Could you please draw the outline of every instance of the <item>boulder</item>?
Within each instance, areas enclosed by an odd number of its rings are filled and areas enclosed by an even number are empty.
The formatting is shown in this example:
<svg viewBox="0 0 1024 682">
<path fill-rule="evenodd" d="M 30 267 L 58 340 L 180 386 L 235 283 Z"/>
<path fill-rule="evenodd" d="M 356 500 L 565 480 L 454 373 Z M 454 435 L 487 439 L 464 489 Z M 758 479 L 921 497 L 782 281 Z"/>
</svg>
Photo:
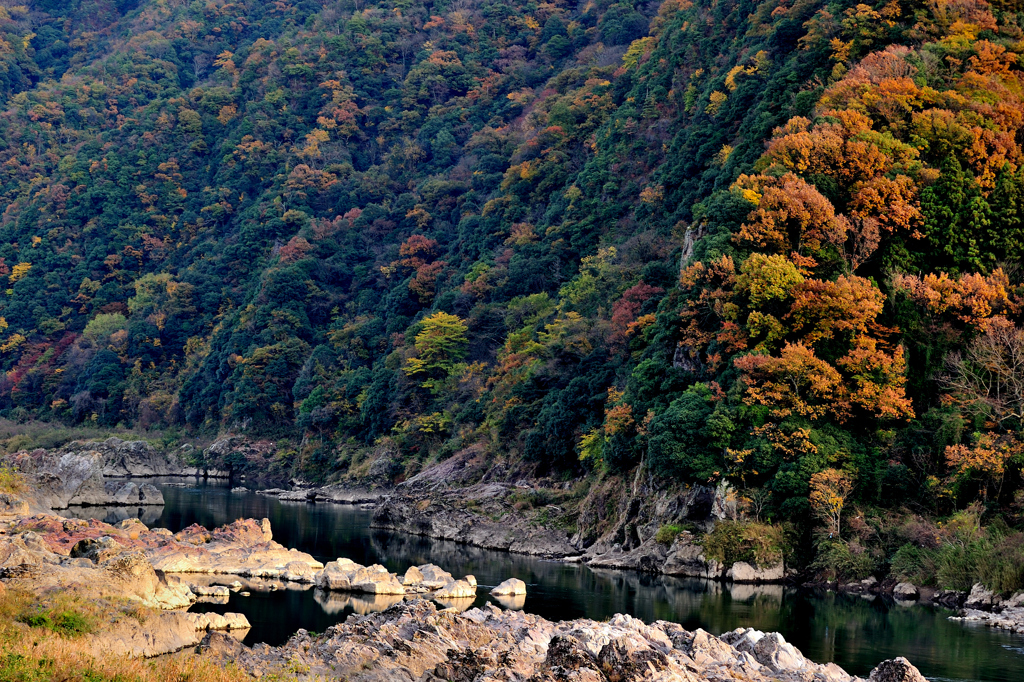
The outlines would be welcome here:
<svg viewBox="0 0 1024 682">
<path fill-rule="evenodd" d="M 402 579 L 403 586 L 417 586 L 421 584 L 424 579 L 422 572 L 417 567 L 413 566 L 408 568 Z"/>
<path fill-rule="evenodd" d="M 107 536 L 98 538 L 89 538 L 81 540 L 72 547 L 69 556 L 73 558 L 84 558 L 98 564 L 103 563 L 121 554 L 126 549 L 112 537 Z"/>
<path fill-rule="evenodd" d="M 441 600 L 447 600 L 468 598 L 472 598 L 476 596 L 476 589 L 468 583 L 462 580 L 450 582 L 433 594 L 433 598 Z"/>
<path fill-rule="evenodd" d="M 462 579 L 469 584 L 474 588 L 478 586 L 477 580 L 474 575 L 467 575 Z"/>
<path fill-rule="evenodd" d="M 139 504 L 146 505 L 164 505 L 165 501 L 162 492 L 152 484 L 144 484 L 139 487 Z"/>
<path fill-rule="evenodd" d="M 980 583 L 973 584 L 973 586 L 963 606 L 968 609 L 987 610 L 993 608 L 1001 603 L 1001 597 L 993 592 L 987 589 Z"/>
<path fill-rule="evenodd" d="M 504 596 L 527 595 L 526 584 L 521 580 L 515 578 L 511 578 L 504 581 L 492 589 L 490 593 L 496 596 Z"/>
<path fill-rule="evenodd" d="M 869 678 L 869 682 L 926 682 L 926 678 L 904 657 L 887 660 L 882 662 L 871 671 Z"/>
<path fill-rule="evenodd" d="M 219 631 L 208 631 L 196 649 L 196 653 L 219 661 L 223 664 L 229 663 L 247 648 L 235 636 Z"/>
<path fill-rule="evenodd" d="M 293 561 L 286 564 L 283 568 L 283 572 L 281 576 L 285 581 L 304 583 L 314 583 L 316 576 L 316 572 L 308 563 L 300 561 Z"/>
<path fill-rule="evenodd" d="M 917 587 L 910 583 L 904 582 L 900 582 L 893 588 L 893 597 L 898 600 L 909 601 L 918 599 L 919 595 L 919 591 Z"/>
<path fill-rule="evenodd" d="M 806 667 L 808 662 L 798 650 L 790 644 L 778 633 L 766 633 L 750 628 L 739 628 L 720 637 L 722 641 L 732 645 L 737 651 L 751 654 L 758 663 L 766 666 L 776 673 L 791 670 L 798 670 Z"/>
<path fill-rule="evenodd" d="M 760 638 L 754 646 L 752 652 L 757 661 L 776 672 L 799 669 L 805 666 L 806 660 L 800 652 L 785 640 L 780 633 L 769 633 Z"/>
<path fill-rule="evenodd" d="M 724 567 L 716 561 L 706 559 L 703 554 L 703 548 L 694 542 L 691 533 L 683 532 L 672 544 L 661 570 L 664 574 L 686 577 L 695 577 L 709 579 L 719 579 L 723 577 Z"/>
<path fill-rule="evenodd" d="M 378 565 L 364 567 L 347 559 L 341 559 L 329 563 L 315 575 L 313 581 L 320 589 L 376 594 L 405 595 L 405 589 L 395 574 L 391 574 L 385 567 Z"/>
<path fill-rule="evenodd" d="M 441 589 L 449 583 L 454 581 L 453 575 L 433 564 L 425 564 L 416 567 L 422 577 L 418 585 L 432 590 Z"/>
<path fill-rule="evenodd" d="M 105 486 L 111 497 L 110 502 L 114 504 L 124 505 L 131 504 L 138 504 L 140 497 L 139 487 L 135 483 L 129 482 L 118 485 L 116 484 L 112 485 L 108 482 Z"/>
<path fill-rule="evenodd" d="M 738 583 L 752 583 L 779 582 L 783 580 L 784 576 L 784 566 L 781 561 L 775 565 L 764 568 L 760 568 L 745 562 L 740 561 L 733 564 L 727 571 L 725 575 L 726 579 Z"/>
</svg>

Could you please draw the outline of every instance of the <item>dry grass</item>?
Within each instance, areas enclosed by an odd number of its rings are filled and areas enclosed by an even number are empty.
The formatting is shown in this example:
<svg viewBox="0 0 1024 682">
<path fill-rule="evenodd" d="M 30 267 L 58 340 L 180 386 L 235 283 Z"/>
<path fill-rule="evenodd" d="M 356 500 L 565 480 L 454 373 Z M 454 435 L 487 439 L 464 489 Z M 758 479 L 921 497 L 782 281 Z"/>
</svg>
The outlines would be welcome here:
<svg viewBox="0 0 1024 682">
<path fill-rule="evenodd" d="M 94 655 L 89 632 L 104 623 L 123 615 L 117 605 L 89 602 L 66 594 L 42 601 L 21 590 L 7 589 L 0 596 L 0 682 L 228 682 L 253 679 L 232 665 L 224 666 L 187 652 L 150 660 Z M 81 628 L 63 629 L 46 625 L 58 622 L 61 614 L 71 614 L 70 621 L 85 625 Z"/>
</svg>

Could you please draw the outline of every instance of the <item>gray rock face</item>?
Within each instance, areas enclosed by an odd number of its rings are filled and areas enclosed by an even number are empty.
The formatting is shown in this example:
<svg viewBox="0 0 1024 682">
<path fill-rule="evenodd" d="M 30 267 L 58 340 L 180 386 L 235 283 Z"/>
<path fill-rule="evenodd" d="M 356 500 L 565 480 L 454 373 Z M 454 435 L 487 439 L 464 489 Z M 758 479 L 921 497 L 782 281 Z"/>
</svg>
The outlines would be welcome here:
<svg viewBox="0 0 1024 682">
<path fill-rule="evenodd" d="M 105 480 L 103 475 L 106 468 L 104 453 L 100 450 L 77 450 L 72 447 L 82 445 L 74 442 L 69 450 L 55 451 L 37 450 L 30 453 L 19 453 L 11 458 L 26 477 L 40 506 L 52 509 L 65 509 L 72 506 L 164 505 L 164 499 L 159 490 L 151 484 L 139 485 L 131 481 Z M 98 444 L 109 450 L 108 444 Z"/>
<path fill-rule="evenodd" d="M 100 453 L 104 460 L 103 475 L 109 477 L 179 476 L 183 474 L 183 464 L 175 453 L 158 450 L 145 441 L 126 441 L 112 437 L 101 443 L 91 443 L 87 446 Z M 73 443 L 65 449 L 84 445 L 79 443 Z"/>
<path fill-rule="evenodd" d="M 533 526 L 523 517 L 513 512 L 509 513 L 499 521 L 467 510 L 464 505 L 466 498 L 478 500 L 483 504 L 496 504 L 509 493 L 509 486 L 501 484 L 483 484 L 467 489 L 452 491 L 417 492 L 412 488 L 404 488 L 380 500 L 373 517 L 373 526 L 412 534 L 452 540 L 485 548 L 552 558 L 560 558 L 579 554 L 566 533 L 552 529 Z"/>
<path fill-rule="evenodd" d="M 103 462 L 102 455 L 95 451 L 87 451 L 71 453 L 52 453 L 42 450 L 37 450 L 18 459 L 22 471 L 32 479 L 31 484 L 37 492 L 41 503 L 54 509 L 63 509 L 72 504 L 85 505 L 102 505 L 110 503 L 110 497 L 105 489 L 102 473 Z"/>
</svg>

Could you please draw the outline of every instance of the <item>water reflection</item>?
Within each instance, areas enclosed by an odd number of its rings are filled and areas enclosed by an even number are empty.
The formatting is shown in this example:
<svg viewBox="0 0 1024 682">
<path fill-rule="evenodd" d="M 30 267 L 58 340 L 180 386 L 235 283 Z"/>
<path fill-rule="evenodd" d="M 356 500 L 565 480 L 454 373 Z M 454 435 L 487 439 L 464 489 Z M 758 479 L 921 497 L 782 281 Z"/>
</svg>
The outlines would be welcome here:
<svg viewBox="0 0 1024 682">
<path fill-rule="evenodd" d="M 141 520 L 145 525 L 150 526 L 156 525 L 164 511 L 164 505 L 148 505 L 146 506 L 73 506 L 61 511 L 61 515 L 67 518 L 84 519 L 97 519 L 112 525 L 131 518 Z"/>
<path fill-rule="evenodd" d="M 360 614 L 365 614 L 384 610 L 404 600 L 401 595 L 367 594 L 354 594 L 316 589 L 314 595 L 314 600 L 323 608 L 326 613 L 333 615 L 349 612 Z"/>
<path fill-rule="evenodd" d="M 211 528 L 243 517 L 270 518 L 276 541 L 310 553 L 323 562 L 344 556 L 362 564 L 380 563 L 401 574 L 410 566 L 433 562 L 457 576 L 474 574 L 479 582 L 478 599 L 450 605 L 459 609 L 491 602 L 510 608 L 520 608 L 553 620 L 580 618 L 605 619 L 616 613 L 628 613 L 649 622 L 660 619 L 677 622 L 691 630 L 700 627 L 716 634 L 742 626 L 781 633 L 813 661 L 833 661 L 853 674 L 865 676 L 880 660 L 905 655 L 928 677 L 985 682 L 1018 682 L 1024 678 L 1024 636 L 948 621 L 949 611 L 916 605 L 907 607 L 851 595 L 816 594 L 773 586 L 726 585 L 699 580 L 604 570 L 491 551 L 450 542 L 370 530 L 370 510 L 343 506 L 285 502 L 251 493 L 232 493 L 224 488 L 162 487 L 166 504 L 153 524 L 176 531 L 194 522 Z M 298 627 L 319 633 L 353 613 L 363 613 L 389 605 L 392 598 L 326 592 L 286 583 L 262 590 L 251 581 L 244 583 L 248 598 L 236 590 L 225 604 L 196 605 L 195 610 L 244 612 L 253 627 L 245 642 L 283 643 Z M 490 588 L 511 576 L 526 581 L 529 594 L 521 601 L 505 604 L 487 594 Z"/>
</svg>

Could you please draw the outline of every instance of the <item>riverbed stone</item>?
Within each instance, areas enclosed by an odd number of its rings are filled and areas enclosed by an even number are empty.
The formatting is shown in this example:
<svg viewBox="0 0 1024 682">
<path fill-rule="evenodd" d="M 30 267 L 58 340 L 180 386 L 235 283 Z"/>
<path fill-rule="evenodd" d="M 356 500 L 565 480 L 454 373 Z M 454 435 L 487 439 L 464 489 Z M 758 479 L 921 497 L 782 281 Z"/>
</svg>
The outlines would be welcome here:
<svg viewBox="0 0 1024 682">
<path fill-rule="evenodd" d="M 163 494 L 156 486 L 147 483 L 139 486 L 139 503 L 143 505 L 165 505 L 165 500 Z"/>
<path fill-rule="evenodd" d="M 423 582 L 424 578 L 423 574 L 416 566 L 411 566 L 406 571 L 402 579 L 403 586 L 418 586 Z"/>
<path fill-rule="evenodd" d="M 504 596 L 525 595 L 527 592 L 526 585 L 522 580 L 515 578 L 511 578 L 504 581 L 492 589 L 490 593 L 496 596 Z"/>
<path fill-rule="evenodd" d="M 403 595 L 406 591 L 396 575 L 388 572 L 386 568 L 380 565 L 365 567 L 348 560 L 339 560 L 335 562 L 330 562 L 314 577 L 314 582 L 320 589 L 375 594 Z"/>
<path fill-rule="evenodd" d="M 416 567 L 422 577 L 417 585 L 432 590 L 441 589 L 455 580 L 452 574 L 433 564 L 425 564 Z"/>
<path fill-rule="evenodd" d="M 1001 597 L 993 591 L 987 589 L 980 583 L 973 584 L 973 586 L 963 606 L 968 609 L 989 609 L 1001 603 Z"/>
<path fill-rule="evenodd" d="M 926 682 L 926 678 L 904 657 L 897 658 L 884 661 L 871 671 L 869 678 L 869 682 Z"/>
<path fill-rule="evenodd" d="M 469 598 L 475 597 L 476 593 L 476 589 L 467 582 L 462 580 L 449 582 L 431 596 L 436 599 L 441 600 L 447 600 Z"/>
<path fill-rule="evenodd" d="M 910 583 L 904 582 L 900 582 L 893 588 L 893 597 L 898 600 L 907 601 L 917 600 L 919 596 L 919 591 L 917 587 Z"/>
</svg>

